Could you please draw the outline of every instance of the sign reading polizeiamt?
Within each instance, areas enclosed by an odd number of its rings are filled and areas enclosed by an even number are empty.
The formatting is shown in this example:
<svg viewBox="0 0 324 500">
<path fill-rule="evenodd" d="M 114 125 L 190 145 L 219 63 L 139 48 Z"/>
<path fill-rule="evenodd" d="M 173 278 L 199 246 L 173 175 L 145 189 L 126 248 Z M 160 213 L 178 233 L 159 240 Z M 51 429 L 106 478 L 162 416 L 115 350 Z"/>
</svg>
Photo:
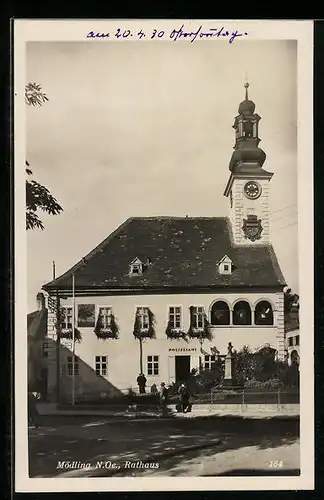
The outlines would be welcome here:
<svg viewBox="0 0 324 500">
<path fill-rule="evenodd" d="M 197 349 L 195 348 L 169 348 L 169 352 L 196 352 Z"/>
</svg>

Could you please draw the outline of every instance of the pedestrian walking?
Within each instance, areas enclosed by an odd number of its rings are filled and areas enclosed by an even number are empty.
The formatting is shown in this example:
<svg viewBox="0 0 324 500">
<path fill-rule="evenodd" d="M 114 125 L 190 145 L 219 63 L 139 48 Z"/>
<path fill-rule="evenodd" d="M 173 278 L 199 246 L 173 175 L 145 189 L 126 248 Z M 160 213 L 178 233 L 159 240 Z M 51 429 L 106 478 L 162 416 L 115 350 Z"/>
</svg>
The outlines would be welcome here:
<svg viewBox="0 0 324 500">
<path fill-rule="evenodd" d="M 160 406 L 162 414 L 162 416 L 165 416 L 167 412 L 167 408 L 168 392 L 164 382 L 161 382 L 160 389 Z"/>
<path fill-rule="evenodd" d="M 189 401 L 190 397 L 189 391 L 185 383 L 181 383 L 178 390 L 179 399 L 180 411 L 184 412 L 184 413 L 188 411 L 190 407 Z"/>
<path fill-rule="evenodd" d="M 146 392 L 145 389 L 147 380 L 144 374 L 142 373 L 141 372 L 137 378 L 137 383 L 139 387 L 139 392 L 140 394 L 144 394 Z"/>
<path fill-rule="evenodd" d="M 33 427 L 38 428 L 39 424 L 39 414 L 37 408 L 37 402 L 40 396 L 36 393 L 29 392 L 28 395 L 28 422 L 30 426 L 35 426 Z"/>
<path fill-rule="evenodd" d="M 155 383 L 153 383 L 150 390 L 152 395 L 153 393 L 154 395 L 158 393 L 158 389 Z"/>
</svg>

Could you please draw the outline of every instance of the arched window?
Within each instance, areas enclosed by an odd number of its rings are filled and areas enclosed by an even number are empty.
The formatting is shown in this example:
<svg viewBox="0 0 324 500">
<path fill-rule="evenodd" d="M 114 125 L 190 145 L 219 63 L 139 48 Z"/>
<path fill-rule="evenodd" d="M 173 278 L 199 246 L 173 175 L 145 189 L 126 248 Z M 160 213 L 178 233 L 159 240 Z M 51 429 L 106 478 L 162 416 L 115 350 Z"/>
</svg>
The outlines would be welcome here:
<svg viewBox="0 0 324 500">
<path fill-rule="evenodd" d="M 213 305 L 211 309 L 211 325 L 229 325 L 230 323 L 230 311 L 228 306 L 226 302 L 222 301 L 218 301 L 213 304 Z"/>
<path fill-rule="evenodd" d="M 261 301 L 256 305 L 255 310 L 255 324 L 258 325 L 273 325 L 273 312 L 271 304 L 267 301 Z"/>
<path fill-rule="evenodd" d="M 235 304 L 233 311 L 233 324 L 236 325 L 251 325 L 251 310 L 250 306 L 247 302 L 243 301 L 239 301 L 239 302 Z"/>
</svg>

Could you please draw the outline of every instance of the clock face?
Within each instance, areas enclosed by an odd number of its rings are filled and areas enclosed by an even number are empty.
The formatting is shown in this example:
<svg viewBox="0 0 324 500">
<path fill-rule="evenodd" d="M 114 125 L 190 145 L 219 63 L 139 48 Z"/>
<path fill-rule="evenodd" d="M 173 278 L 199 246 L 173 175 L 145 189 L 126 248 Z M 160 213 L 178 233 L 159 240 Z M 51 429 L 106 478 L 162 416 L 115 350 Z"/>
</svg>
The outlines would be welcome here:
<svg viewBox="0 0 324 500">
<path fill-rule="evenodd" d="M 257 182 L 253 181 L 250 181 L 246 183 L 244 187 L 244 194 L 250 199 L 257 199 L 261 194 L 261 187 Z"/>
</svg>

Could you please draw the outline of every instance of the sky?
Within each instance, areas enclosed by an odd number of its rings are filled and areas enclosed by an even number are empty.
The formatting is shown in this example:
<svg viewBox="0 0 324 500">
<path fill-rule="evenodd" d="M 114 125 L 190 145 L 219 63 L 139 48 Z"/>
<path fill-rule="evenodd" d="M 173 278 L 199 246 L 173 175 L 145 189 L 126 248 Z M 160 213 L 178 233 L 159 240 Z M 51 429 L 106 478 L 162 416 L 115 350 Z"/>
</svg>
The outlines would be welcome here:
<svg viewBox="0 0 324 500">
<path fill-rule="evenodd" d="M 270 186 L 270 221 L 271 239 L 287 284 L 298 293 L 297 160 L 297 104 L 296 41 L 237 41 L 232 44 L 207 40 L 195 43 L 164 41 L 118 43 L 101 40 L 97 42 L 28 42 L 26 81 L 39 83 L 50 99 L 41 107 L 28 107 L 26 119 L 27 147 L 26 157 L 37 181 L 48 187 L 65 210 L 58 216 L 41 215 L 46 230 L 27 231 L 28 312 L 36 308 L 36 295 L 44 284 L 52 279 L 52 260 L 56 265 L 56 276 L 62 274 L 90 251 L 129 217 L 165 215 L 184 216 L 228 216 L 228 199 L 222 195 L 229 176 L 228 166 L 234 147 L 234 118 L 245 95 L 244 84 L 247 78 L 250 84 L 249 95 L 256 105 L 256 111 L 262 118 L 259 125 L 260 147 L 268 154 L 263 168 L 274 173 Z"/>
</svg>

